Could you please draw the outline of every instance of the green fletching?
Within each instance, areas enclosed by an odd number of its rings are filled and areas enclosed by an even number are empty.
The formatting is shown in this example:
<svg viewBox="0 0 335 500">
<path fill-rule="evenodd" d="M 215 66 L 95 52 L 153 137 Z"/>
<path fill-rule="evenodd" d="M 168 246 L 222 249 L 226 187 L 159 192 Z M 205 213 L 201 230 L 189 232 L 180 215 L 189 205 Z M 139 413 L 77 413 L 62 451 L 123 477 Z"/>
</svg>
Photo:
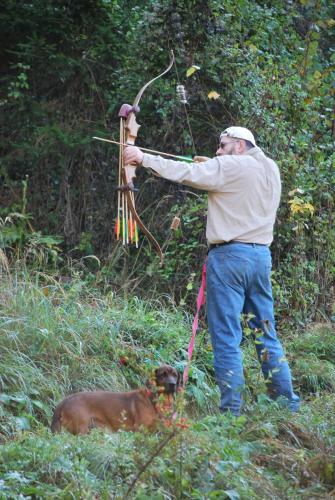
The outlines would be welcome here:
<svg viewBox="0 0 335 500">
<path fill-rule="evenodd" d="M 181 156 L 177 155 L 176 157 L 178 160 L 192 163 L 193 161 L 193 160 L 192 156 Z"/>
</svg>

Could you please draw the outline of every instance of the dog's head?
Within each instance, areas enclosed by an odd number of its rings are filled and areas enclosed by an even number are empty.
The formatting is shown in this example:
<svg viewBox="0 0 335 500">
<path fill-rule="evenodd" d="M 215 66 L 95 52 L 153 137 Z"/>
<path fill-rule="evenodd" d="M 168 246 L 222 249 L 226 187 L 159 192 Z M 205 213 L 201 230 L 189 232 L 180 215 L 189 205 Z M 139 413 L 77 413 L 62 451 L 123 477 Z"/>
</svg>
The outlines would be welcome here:
<svg viewBox="0 0 335 500">
<path fill-rule="evenodd" d="M 155 370 L 155 375 L 156 387 L 164 387 L 164 393 L 169 394 L 175 394 L 179 390 L 181 383 L 181 376 L 176 369 L 168 365 L 163 365 Z"/>
</svg>

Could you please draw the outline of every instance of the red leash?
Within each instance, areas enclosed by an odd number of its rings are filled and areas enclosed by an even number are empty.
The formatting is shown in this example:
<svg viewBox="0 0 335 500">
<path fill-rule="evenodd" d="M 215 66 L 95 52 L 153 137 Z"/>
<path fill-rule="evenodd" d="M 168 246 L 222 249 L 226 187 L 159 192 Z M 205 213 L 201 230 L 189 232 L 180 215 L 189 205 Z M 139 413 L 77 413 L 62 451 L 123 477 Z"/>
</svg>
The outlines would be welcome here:
<svg viewBox="0 0 335 500">
<path fill-rule="evenodd" d="M 185 388 L 188 378 L 189 369 L 191 361 L 195 343 L 195 337 L 198 329 L 199 319 L 199 314 L 201 307 L 205 304 L 206 300 L 205 296 L 206 284 L 206 268 L 207 258 L 203 264 L 201 285 L 198 294 L 196 303 L 197 307 L 196 311 L 192 325 L 192 333 L 190 341 L 188 348 L 188 353 L 187 364 L 185 367 L 183 375 L 183 386 L 185 390 Z"/>
</svg>

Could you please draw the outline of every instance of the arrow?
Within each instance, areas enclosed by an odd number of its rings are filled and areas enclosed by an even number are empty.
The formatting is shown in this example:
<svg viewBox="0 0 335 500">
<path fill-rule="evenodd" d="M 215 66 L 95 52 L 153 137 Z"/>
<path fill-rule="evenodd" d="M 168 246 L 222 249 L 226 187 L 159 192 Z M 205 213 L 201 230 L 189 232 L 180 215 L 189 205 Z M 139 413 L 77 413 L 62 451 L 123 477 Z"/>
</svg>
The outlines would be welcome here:
<svg viewBox="0 0 335 500">
<path fill-rule="evenodd" d="M 189 162 L 193 162 L 193 159 L 189 157 L 175 155 L 146 148 L 140 147 L 139 148 L 140 150 L 148 152 L 166 156 L 178 159 L 182 161 Z M 102 141 L 119 145 L 126 146 L 130 146 L 132 145 L 112 140 L 110 140 L 94 136 L 93 139 Z M 139 146 L 134 146 L 137 147 Z"/>
</svg>

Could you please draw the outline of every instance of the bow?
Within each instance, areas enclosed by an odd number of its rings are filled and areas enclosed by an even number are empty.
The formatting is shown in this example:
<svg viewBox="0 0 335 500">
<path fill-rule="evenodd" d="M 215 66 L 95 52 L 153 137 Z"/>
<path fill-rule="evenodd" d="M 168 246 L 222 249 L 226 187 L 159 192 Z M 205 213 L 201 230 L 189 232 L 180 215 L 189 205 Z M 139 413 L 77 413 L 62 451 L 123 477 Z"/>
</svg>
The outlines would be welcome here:
<svg viewBox="0 0 335 500">
<path fill-rule="evenodd" d="M 120 147 L 119 166 L 118 208 L 118 215 L 115 230 L 117 239 L 119 239 L 122 225 L 122 233 L 123 243 L 134 242 L 138 247 L 138 235 L 137 226 L 140 228 L 155 248 L 160 259 L 160 266 L 163 262 L 163 254 L 160 246 L 156 239 L 142 222 L 135 208 L 134 187 L 133 180 L 136 176 L 135 173 L 136 165 L 125 165 L 123 159 L 123 152 L 124 146 Z M 134 146 L 136 140 L 138 131 L 140 127 L 136 120 L 136 114 L 140 111 L 139 104 L 141 98 L 145 90 L 155 81 L 167 73 L 171 68 L 174 62 L 174 55 L 172 50 L 171 54 L 169 66 L 160 74 L 145 84 L 138 93 L 132 105 L 127 104 L 123 104 L 120 109 L 118 116 L 120 117 L 120 143 Z M 122 224 L 120 214 L 122 212 Z"/>
</svg>

